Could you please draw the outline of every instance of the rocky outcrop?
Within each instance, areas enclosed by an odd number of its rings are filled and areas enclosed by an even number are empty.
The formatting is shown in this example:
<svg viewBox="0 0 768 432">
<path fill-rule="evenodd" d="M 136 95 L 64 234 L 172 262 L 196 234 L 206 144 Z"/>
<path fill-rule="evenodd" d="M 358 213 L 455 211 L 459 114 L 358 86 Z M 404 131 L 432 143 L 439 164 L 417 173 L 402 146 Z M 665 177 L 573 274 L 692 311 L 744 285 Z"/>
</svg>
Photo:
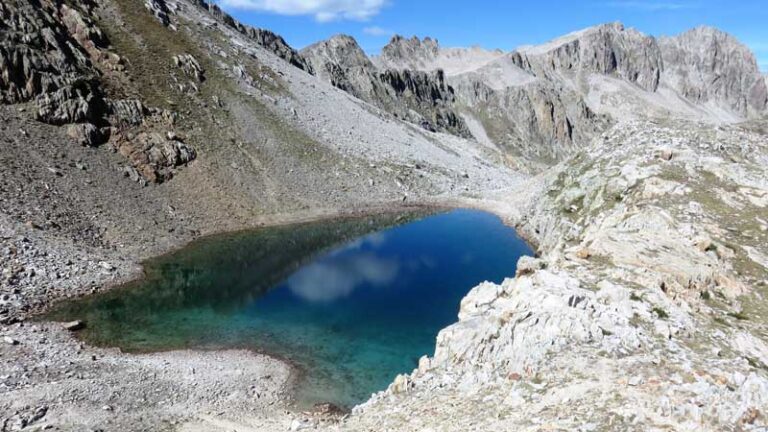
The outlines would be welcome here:
<svg viewBox="0 0 768 432">
<path fill-rule="evenodd" d="M 195 0 L 198 6 L 210 12 L 212 16 L 222 23 L 244 35 L 258 44 L 294 66 L 309 73 L 313 73 L 311 67 L 303 57 L 294 49 L 280 36 L 268 30 L 256 28 L 250 26 L 244 25 L 233 18 L 214 3 L 210 3 L 205 0 Z"/>
<path fill-rule="evenodd" d="M 302 54 L 309 60 L 316 74 L 336 87 L 372 104 L 380 107 L 401 119 L 421 126 L 432 131 L 441 131 L 464 137 L 470 136 L 468 129 L 453 107 L 456 100 L 453 88 L 447 84 L 443 71 L 428 72 L 409 70 L 379 69 L 370 60 L 352 37 L 344 35 L 337 35 L 328 40 L 310 46 L 302 50 Z"/>
<path fill-rule="evenodd" d="M 94 147 L 104 142 L 104 135 L 101 130 L 94 125 L 89 123 L 83 123 L 79 124 L 72 124 L 67 127 L 67 135 L 74 140 L 84 146 Z"/>
<path fill-rule="evenodd" d="M 146 116 L 150 114 L 150 110 L 146 108 L 140 100 L 134 99 L 125 100 L 109 101 L 109 110 L 111 117 L 111 123 L 119 127 L 124 126 L 137 126 L 141 124 Z"/>
<path fill-rule="evenodd" d="M 107 141 L 112 134 L 112 130 L 141 126 L 146 116 L 152 114 L 161 114 L 162 110 L 149 110 L 138 100 L 111 100 L 105 93 L 102 83 L 105 73 L 120 73 L 124 71 L 122 58 L 111 50 L 109 41 L 91 16 L 93 5 L 88 2 L 59 3 L 47 0 L 37 1 L 14 0 L 0 4 L 0 82 L 0 100 L 5 104 L 33 102 L 36 108 L 35 118 L 44 123 L 67 127 L 67 135 L 80 145 L 97 146 Z M 136 157 L 136 151 L 125 155 L 151 181 L 162 181 L 170 178 L 169 169 L 193 160 L 196 152 L 185 146 L 158 145 L 141 141 L 133 144 L 147 157 Z M 179 55 L 173 59 L 179 68 L 198 83 L 204 80 L 204 71 L 191 55 Z M 147 0 L 150 10 L 169 11 L 162 0 Z"/>
<path fill-rule="evenodd" d="M 105 40 L 101 32 L 94 28 L 92 22 L 65 5 L 60 7 L 51 2 L 46 1 L 36 4 L 20 0 L 0 3 L 0 100 L 5 103 L 27 102 L 37 98 L 41 119 L 56 124 L 81 121 L 97 114 L 92 111 L 93 98 L 98 98 L 94 84 L 98 74 L 91 61 L 88 53 L 58 16 L 65 10 L 68 17 L 80 16 L 77 20 L 91 26 L 88 30 L 80 29 L 79 36 L 96 47 L 104 47 Z"/>
<path fill-rule="evenodd" d="M 555 80 L 554 74 L 580 75 L 594 73 L 615 76 L 637 85 L 647 91 L 654 91 L 658 88 L 661 72 L 663 68 L 661 52 L 655 39 L 632 29 L 625 29 L 621 23 L 602 25 L 584 30 L 540 46 L 524 48 L 512 53 L 511 58 L 520 68 L 529 72 L 535 76 Z"/>
<path fill-rule="evenodd" d="M 665 67 L 664 82 L 694 103 L 721 102 L 742 116 L 747 116 L 764 113 L 768 103 L 768 92 L 765 81 L 761 75 L 753 53 L 732 36 L 711 27 L 699 27 L 674 37 L 664 37 L 659 39 Z"/>
<path fill-rule="evenodd" d="M 438 41 L 429 37 L 420 40 L 416 35 L 409 39 L 399 35 L 395 35 L 391 39 L 389 43 L 383 47 L 381 53 L 377 59 L 380 63 L 386 67 L 395 69 L 404 68 L 415 68 L 420 64 L 429 63 L 439 55 L 440 49 Z"/>
<path fill-rule="evenodd" d="M 172 59 L 176 67 L 180 68 L 187 76 L 192 78 L 201 83 L 204 81 L 204 71 L 199 62 L 190 54 L 182 54 L 173 57 Z"/>
<path fill-rule="evenodd" d="M 116 147 L 119 152 L 128 159 L 131 164 L 144 179 L 157 183 L 161 183 L 172 178 L 174 168 L 187 164 L 196 158 L 196 151 L 182 142 L 179 137 L 172 133 L 164 135 L 156 132 L 142 132 L 135 136 L 127 135 L 116 140 Z"/>
<path fill-rule="evenodd" d="M 145 6 L 163 25 L 168 26 L 171 22 L 169 15 L 170 11 L 165 1 L 166 0 L 145 0 Z"/>
</svg>

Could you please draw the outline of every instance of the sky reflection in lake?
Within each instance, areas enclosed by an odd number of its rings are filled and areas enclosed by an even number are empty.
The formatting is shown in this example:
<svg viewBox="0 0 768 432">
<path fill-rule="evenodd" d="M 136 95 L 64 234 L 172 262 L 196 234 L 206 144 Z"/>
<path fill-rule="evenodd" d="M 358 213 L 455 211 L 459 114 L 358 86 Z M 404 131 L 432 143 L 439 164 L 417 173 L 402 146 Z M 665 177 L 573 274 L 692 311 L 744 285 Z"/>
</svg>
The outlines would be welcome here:
<svg viewBox="0 0 768 432">
<path fill-rule="evenodd" d="M 411 372 L 421 355 L 432 355 L 437 331 L 455 321 L 460 301 L 469 289 L 485 280 L 498 282 L 514 273 L 518 257 L 533 252 L 494 215 L 470 210 L 458 210 L 422 218 L 386 216 L 306 224 L 224 235 L 201 240 L 173 254 L 146 263 L 146 278 L 114 291 L 65 305 L 51 316 L 56 319 L 86 319 L 88 326 L 81 335 L 91 343 L 138 351 L 191 347 L 213 349 L 235 347 L 248 347 L 276 354 L 290 361 L 305 372 L 297 390 L 298 402 L 303 405 L 326 401 L 348 406 L 364 401 L 373 392 L 384 389 L 398 373 Z"/>
</svg>

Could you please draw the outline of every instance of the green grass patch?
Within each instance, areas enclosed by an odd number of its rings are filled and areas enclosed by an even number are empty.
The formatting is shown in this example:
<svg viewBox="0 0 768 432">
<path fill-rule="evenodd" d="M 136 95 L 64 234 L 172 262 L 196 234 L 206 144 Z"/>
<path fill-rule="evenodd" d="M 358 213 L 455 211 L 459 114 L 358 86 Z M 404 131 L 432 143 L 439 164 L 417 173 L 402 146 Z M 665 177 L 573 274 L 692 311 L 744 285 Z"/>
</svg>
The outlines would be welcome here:
<svg viewBox="0 0 768 432">
<path fill-rule="evenodd" d="M 664 319 L 668 319 L 669 315 L 665 310 L 659 307 L 652 307 L 652 312 L 656 314 L 659 318 Z"/>
<path fill-rule="evenodd" d="M 749 320 L 748 316 L 742 312 L 740 311 L 738 312 L 728 312 L 727 315 L 738 320 L 744 321 Z"/>
</svg>

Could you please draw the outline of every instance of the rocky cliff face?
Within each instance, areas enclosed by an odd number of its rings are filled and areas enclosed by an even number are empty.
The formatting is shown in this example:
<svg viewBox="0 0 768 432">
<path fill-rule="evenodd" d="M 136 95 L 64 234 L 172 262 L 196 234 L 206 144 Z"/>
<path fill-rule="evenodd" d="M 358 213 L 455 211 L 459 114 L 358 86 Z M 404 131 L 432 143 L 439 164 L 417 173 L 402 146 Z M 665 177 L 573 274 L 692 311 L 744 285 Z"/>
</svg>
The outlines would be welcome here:
<svg viewBox="0 0 768 432">
<path fill-rule="evenodd" d="M 502 88 L 490 88 L 483 80 L 472 77 L 465 77 L 456 81 L 457 94 L 466 114 L 480 120 L 484 133 L 497 145 L 511 156 L 517 158 L 519 167 L 553 164 L 565 157 L 609 124 L 610 119 L 591 110 L 579 95 L 567 87 L 542 80 L 535 80 L 525 85 Z"/>
<path fill-rule="evenodd" d="M 699 27 L 677 36 L 659 39 L 665 67 L 664 82 L 694 103 L 723 103 L 741 116 L 747 117 L 764 113 L 766 109 L 768 98 L 765 81 L 761 76 L 755 57 L 750 50 L 733 37 L 717 29 L 706 27 Z"/>
<path fill-rule="evenodd" d="M 518 66 L 538 77 L 545 77 L 551 80 L 557 80 L 557 74 L 580 76 L 591 74 L 611 75 L 635 84 L 644 90 L 652 92 L 658 88 L 661 72 L 663 68 L 660 50 L 655 38 L 643 34 L 633 29 L 625 29 L 622 24 L 616 23 L 598 26 L 569 35 L 541 46 L 522 48 L 513 53 L 512 57 Z"/>
<path fill-rule="evenodd" d="M 351 36 L 339 35 L 303 49 L 301 54 L 308 59 L 318 76 L 360 99 L 382 108 L 396 117 L 421 126 L 427 130 L 448 132 L 461 137 L 471 136 L 463 121 L 452 108 L 455 101 L 454 89 L 446 83 L 444 75 L 441 71 L 426 72 L 410 70 L 380 69 L 374 65 Z"/>
</svg>

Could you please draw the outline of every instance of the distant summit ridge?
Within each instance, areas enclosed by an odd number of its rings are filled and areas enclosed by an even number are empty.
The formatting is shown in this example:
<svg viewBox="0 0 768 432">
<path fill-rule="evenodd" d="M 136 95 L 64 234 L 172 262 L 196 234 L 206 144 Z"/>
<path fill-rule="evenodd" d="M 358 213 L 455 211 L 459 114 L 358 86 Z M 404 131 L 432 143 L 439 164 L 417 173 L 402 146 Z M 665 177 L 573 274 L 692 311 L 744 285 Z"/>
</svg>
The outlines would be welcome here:
<svg viewBox="0 0 768 432">
<path fill-rule="evenodd" d="M 435 38 L 393 36 L 376 57 L 368 58 L 358 47 L 350 58 L 322 56 L 326 69 L 349 69 L 352 61 L 358 74 L 386 70 L 412 75 L 416 72 L 437 73 L 434 77 L 443 77 L 446 93 L 439 98 L 441 111 L 467 127 L 436 127 L 440 131 L 469 133 L 477 139 L 487 141 L 518 157 L 547 165 L 557 161 L 584 145 L 611 124 L 624 119 L 664 117 L 699 120 L 711 123 L 730 123 L 762 116 L 768 106 L 768 90 L 753 53 L 734 37 L 715 28 L 702 26 L 672 37 L 653 37 L 614 21 L 576 31 L 542 44 L 522 46 L 510 52 L 478 48 L 443 48 Z M 370 95 L 371 84 L 333 78 L 334 85 L 383 108 L 399 105 Z M 316 69 L 320 69 L 310 50 L 302 52 Z M 357 46 L 350 36 L 344 44 Z M 422 106 L 419 112 L 428 117 Z"/>
</svg>

